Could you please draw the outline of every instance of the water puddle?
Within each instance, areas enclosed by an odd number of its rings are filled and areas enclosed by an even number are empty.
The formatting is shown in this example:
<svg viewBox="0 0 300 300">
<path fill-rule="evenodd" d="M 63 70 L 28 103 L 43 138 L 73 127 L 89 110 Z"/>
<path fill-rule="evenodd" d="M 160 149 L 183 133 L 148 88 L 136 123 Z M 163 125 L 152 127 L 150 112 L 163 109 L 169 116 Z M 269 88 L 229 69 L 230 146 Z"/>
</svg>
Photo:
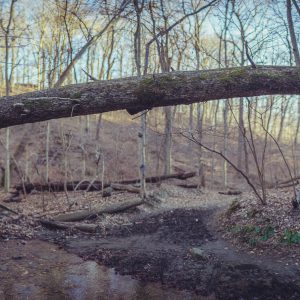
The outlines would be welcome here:
<svg viewBox="0 0 300 300">
<path fill-rule="evenodd" d="M 37 299 L 74 299 L 78 300 L 85 299 L 89 300 L 92 299 L 137 299 L 141 300 L 146 299 L 202 299 L 190 293 L 164 288 L 162 285 L 150 283 L 145 284 L 128 276 L 123 276 L 115 274 L 114 270 L 99 265 L 92 261 L 84 261 L 78 257 L 68 253 L 51 244 L 36 240 L 23 243 L 19 241 L 0 242 L 0 300 L 5 299 L 9 300 L 18 299 L 28 299 L 32 300 Z"/>
</svg>

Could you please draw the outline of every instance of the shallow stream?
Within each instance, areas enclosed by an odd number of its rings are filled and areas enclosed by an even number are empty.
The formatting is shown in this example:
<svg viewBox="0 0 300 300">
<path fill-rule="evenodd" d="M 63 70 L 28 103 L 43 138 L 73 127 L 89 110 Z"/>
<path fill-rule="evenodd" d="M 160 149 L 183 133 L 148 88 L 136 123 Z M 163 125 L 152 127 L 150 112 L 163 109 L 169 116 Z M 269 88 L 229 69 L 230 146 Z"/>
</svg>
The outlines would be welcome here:
<svg viewBox="0 0 300 300">
<path fill-rule="evenodd" d="M 159 284 L 149 283 L 144 283 L 134 279 L 129 276 L 122 276 L 115 273 L 114 270 L 99 265 L 92 261 L 84 261 L 76 255 L 70 254 L 54 245 L 44 242 L 36 240 L 32 241 L 26 241 L 13 240 L 0 243 L 0 300 L 24 299 L 37 300 L 50 299 L 74 299 L 78 300 L 85 299 L 137 299 L 141 300 L 146 299 L 201 299 L 190 293 L 168 289 Z"/>
</svg>

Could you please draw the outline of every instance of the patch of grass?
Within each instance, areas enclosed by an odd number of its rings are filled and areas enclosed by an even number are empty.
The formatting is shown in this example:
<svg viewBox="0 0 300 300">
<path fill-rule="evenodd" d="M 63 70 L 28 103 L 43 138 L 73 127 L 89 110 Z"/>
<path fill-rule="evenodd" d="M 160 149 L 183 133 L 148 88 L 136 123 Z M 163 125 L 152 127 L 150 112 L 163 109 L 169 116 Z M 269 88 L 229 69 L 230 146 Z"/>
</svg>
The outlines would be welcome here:
<svg viewBox="0 0 300 300">
<path fill-rule="evenodd" d="M 295 231 L 286 229 L 284 232 L 284 233 L 281 240 L 282 242 L 287 244 L 289 245 L 296 244 L 300 244 L 300 232 Z"/>
<path fill-rule="evenodd" d="M 275 230 L 273 226 L 269 225 L 266 226 L 262 228 L 260 234 L 261 232 L 261 237 L 259 238 L 263 241 L 267 241 L 270 238 L 275 234 Z"/>
<path fill-rule="evenodd" d="M 248 225 L 250 226 L 232 226 L 230 229 L 231 232 L 239 237 L 242 241 L 247 243 L 251 246 L 256 246 L 259 241 L 265 242 L 271 238 L 275 233 L 275 230 L 273 226 L 269 225 L 263 226 L 263 227 Z"/>
<path fill-rule="evenodd" d="M 250 238 L 248 242 L 249 245 L 253 247 L 255 247 L 257 245 L 258 241 L 258 239 L 256 238 Z"/>
</svg>

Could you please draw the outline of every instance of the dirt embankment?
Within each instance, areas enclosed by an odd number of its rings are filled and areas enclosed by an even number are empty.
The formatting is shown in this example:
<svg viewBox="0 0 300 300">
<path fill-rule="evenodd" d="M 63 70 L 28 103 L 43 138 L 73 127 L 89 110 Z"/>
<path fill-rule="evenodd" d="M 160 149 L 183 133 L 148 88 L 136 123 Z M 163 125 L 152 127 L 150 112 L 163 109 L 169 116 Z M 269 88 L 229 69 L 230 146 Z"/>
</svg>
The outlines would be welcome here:
<svg viewBox="0 0 300 300">
<path fill-rule="evenodd" d="M 154 214 L 142 215 L 131 220 L 130 224 L 111 227 L 106 229 L 105 236 L 89 236 L 81 234 L 71 235 L 64 233 L 55 233 L 43 235 L 47 239 L 53 239 L 70 252 L 75 253 L 86 259 L 91 259 L 116 269 L 119 273 L 131 275 L 142 280 L 160 282 L 170 287 L 195 291 L 200 296 L 207 296 L 211 299 L 300 299 L 300 270 L 296 267 L 273 261 L 269 258 L 253 256 L 238 252 L 226 242 L 220 238 L 213 225 L 215 214 L 213 209 L 173 209 Z"/>
</svg>

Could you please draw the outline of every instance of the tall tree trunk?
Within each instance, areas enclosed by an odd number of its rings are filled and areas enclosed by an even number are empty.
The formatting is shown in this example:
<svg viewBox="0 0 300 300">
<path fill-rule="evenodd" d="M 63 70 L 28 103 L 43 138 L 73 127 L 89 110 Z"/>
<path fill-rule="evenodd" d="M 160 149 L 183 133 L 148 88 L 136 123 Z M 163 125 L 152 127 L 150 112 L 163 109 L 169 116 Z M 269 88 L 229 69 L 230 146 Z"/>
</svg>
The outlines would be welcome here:
<svg viewBox="0 0 300 300">
<path fill-rule="evenodd" d="M 45 178 L 46 182 L 49 182 L 49 156 L 50 140 L 50 136 L 51 132 L 50 127 L 50 123 L 48 120 L 46 127 L 46 173 Z"/>
<path fill-rule="evenodd" d="M 9 17 L 6 27 L 5 28 L 1 20 L 1 27 L 4 32 L 5 44 L 5 85 L 6 96 L 7 98 L 10 94 L 11 84 L 9 73 L 9 50 L 11 46 L 10 46 L 9 42 L 11 26 L 13 20 L 14 12 L 14 7 L 16 0 L 11 0 L 10 6 Z M 10 187 L 11 172 L 10 153 L 10 130 L 8 127 L 6 130 L 6 136 L 5 143 L 6 147 L 5 162 L 5 169 L 4 186 L 5 192 L 8 192 Z M 11 65 L 11 74 L 12 74 L 14 66 L 15 65 Z"/>
<path fill-rule="evenodd" d="M 97 118 L 96 132 L 95 139 L 95 140 L 99 141 L 100 137 L 100 134 L 102 122 L 102 114 L 99 114 Z"/>
<path fill-rule="evenodd" d="M 204 108 L 204 104 L 200 103 L 197 103 L 197 127 L 199 144 L 198 151 L 198 164 L 199 186 L 205 186 L 205 176 L 203 164 L 203 149 L 201 145 L 200 144 L 202 143 L 203 131 L 203 126 Z"/>
<path fill-rule="evenodd" d="M 298 139 L 300 124 L 300 97 L 298 97 L 297 106 L 297 122 L 295 135 L 294 142 L 294 146 L 297 146 L 298 144 Z"/>
<path fill-rule="evenodd" d="M 4 187 L 5 192 L 8 192 L 10 188 L 10 181 L 11 177 L 10 166 L 10 128 L 6 128 L 6 137 L 5 141 L 6 149 L 5 168 Z"/>
<path fill-rule="evenodd" d="M 225 157 L 227 157 L 228 141 L 228 117 L 229 105 L 228 101 L 230 100 L 226 99 L 224 103 L 223 115 L 224 127 L 224 137 L 223 152 Z M 223 183 L 225 188 L 227 188 L 228 182 L 228 168 L 227 161 L 225 160 L 223 160 Z"/>
<path fill-rule="evenodd" d="M 169 106 L 164 108 L 165 118 L 165 126 L 164 137 L 165 135 L 164 144 L 164 175 L 168 175 L 171 173 L 172 157 L 171 158 L 172 149 L 172 107 Z"/>
<path fill-rule="evenodd" d="M 300 68 L 300 58 L 299 49 L 295 32 L 293 19 L 292 16 L 292 9 L 291 0 L 286 0 L 287 12 L 287 18 L 289 31 L 292 47 L 294 58 L 296 65 L 297 68 Z M 294 145 L 297 146 L 298 141 L 298 137 L 300 122 L 300 99 L 298 99 L 298 117 L 296 131 L 294 142 Z M 293 0 L 294 6 L 295 6 L 299 16 L 300 16 L 300 10 L 297 1 Z M 297 149 L 297 147 L 294 148 Z"/>
<path fill-rule="evenodd" d="M 229 67 L 228 54 L 227 35 L 228 31 L 228 27 L 229 19 L 228 21 L 229 4 L 229 0 L 227 0 L 225 4 L 225 8 L 224 31 L 221 35 L 221 39 L 222 39 L 224 35 L 223 45 L 224 43 L 224 63 L 225 67 Z M 228 141 L 228 121 L 229 103 L 229 99 L 224 100 L 223 116 L 224 136 L 223 149 L 223 153 L 225 157 L 227 157 Z M 228 163 L 226 159 L 223 159 L 223 184 L 225 188 L 227 188 L 228 182 Z M 221 62 L 219 62 L 219 67 L 221 67 Z M 221 48 L 220 51 L 219 56 L 221 56 Z"/>
<path fill-rule="evenodd" d="M 140 182 L 141 186 L 140 193 L 142 199 L 146 198 L 146 179 L 145 181 L 146 175 L 146 141 L 147 119 L 147 111 L 144 111 L 141 116 L 140 126 L 140 130 L 138 134 L 139 154 L 139 170 Z M 138 0 L 133 0 L 134 5 L 136 14 L 136 30 L 134 36 L 134 43 L 135 63 L 137 71 L 138 78 L 142 77 L 141 76 L 141 14 L 143 10 L 144 6 L 144 0 L 140 1 L 140 6 Z"/>
<path fill-rule="evenodd" d="M 242 98 L 240 98 L 239 107 L 239 116 L 238 134 L 238 144 L 237 157 L 238 155 L 237 167 L 242 170 L 243 152 L 244 154 L 243 148 L 244 150 L 244 120 L 243 116 L 244 110 L 244 102 L 243 104 L 244 99 Z"/>
<path fill-rule="evenodd" d="M 288 25 L 290 36 L 292 47 L 293 52 L 295 61 L 297 67 L 300 67 L 300 59 L 299 50 L 298 46 L 295 32 L 294 27 L 294 25 L 292 17 L 292 9 L 291 0 L 287 0 L 286 2 L 287 10 L 287 15 Z"/>
<path fill-rule="evenodd" d="M 193 121 L 194 109 L 194 108 L 192 103 L 189 107 L 189 132 L 191 132 L 191 134 L 194 130 L 194 119 Z"/>
<path fill-rule="evenodd" d="M 281 103 L 281 107 L 280 122 L 279 129 L 277 137 L 277 141 L 279 144 L 281 140 L 284 127 L 285 121 L 286 116 L 289 105 L 289 99 L 286 99 L 286 103 L 285 104 L 283 100 Z"/>
<path fill-rule="evenodd" d="M 214 113 L 213 124 L 213 144 L 212 148 L 215 152 L 216 148 L 216 139 L 218 122 L 218 118 L 219 102 L 217 102 L 216 105 Z M 212 151 L 211 156 L 211 183 L 212 187 L 214 186 L 215 172 L 215 166 L 216 164 L 215 159 L 215 155 Z"/>
</svg>

